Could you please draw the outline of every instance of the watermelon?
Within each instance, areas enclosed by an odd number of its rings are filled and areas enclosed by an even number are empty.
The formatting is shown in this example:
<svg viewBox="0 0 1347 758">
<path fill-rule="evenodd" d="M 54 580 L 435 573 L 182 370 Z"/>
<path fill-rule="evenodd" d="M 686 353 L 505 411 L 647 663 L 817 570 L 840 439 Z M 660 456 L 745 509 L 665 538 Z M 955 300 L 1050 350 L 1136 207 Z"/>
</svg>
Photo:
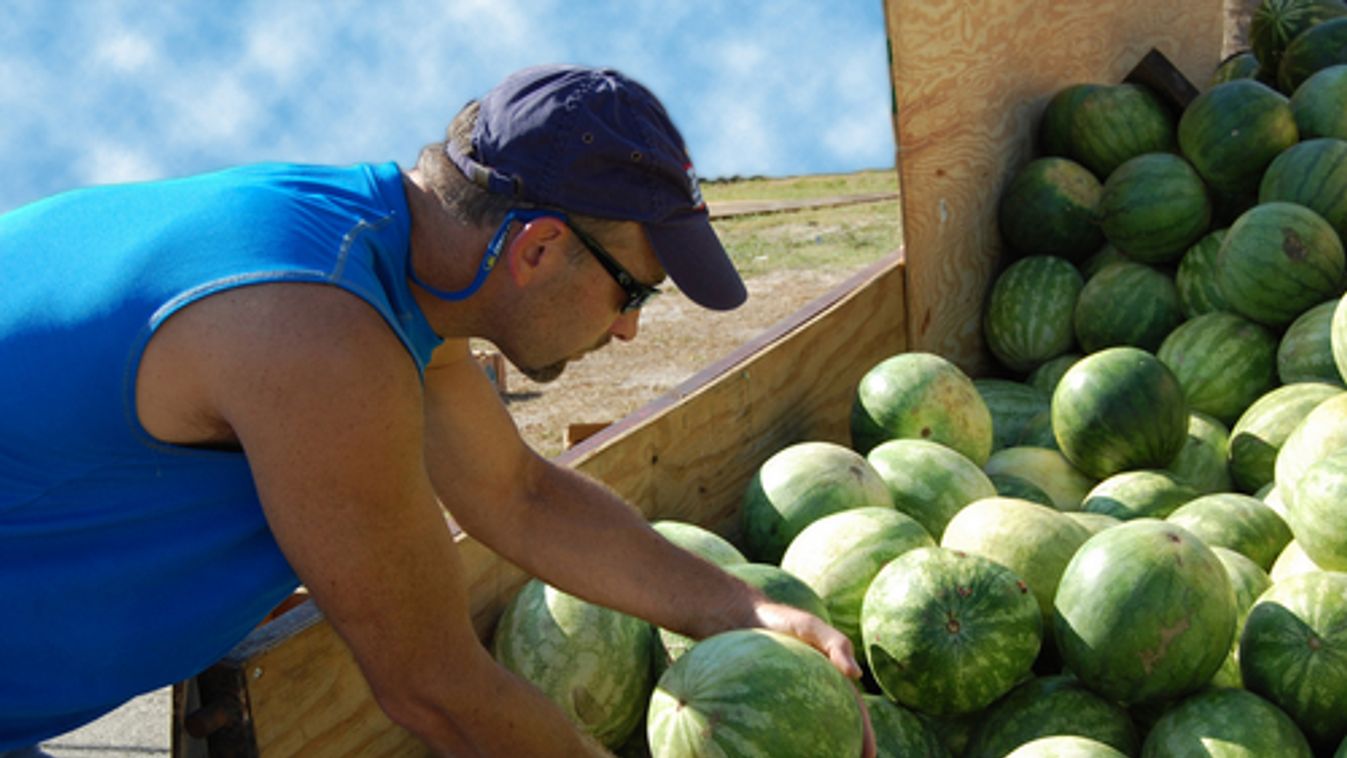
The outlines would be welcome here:
<svg viewBox="0 0 1347 758">
<path fill-rule="evenodd" d="M 1347 304 L 1347 297 L 1340 299 L 1335 309 L 1330 328 L 1330 340 L 1332 354 L 1340 376 L 1343 380 L 1347 380 Z"/>
<path fill-rule="evenodd" d="M 1212 74 L 1211 86 L 1234 80 L 1247 78 L 1258 79 L 1260 74 L 1260 64 L 1256 55 L 1251 51 L 1246 50 L 1232 53 L 1220 62 Z"/>
<path fill-rule="evenodd" d="M 622 744 L 637 727 L 651 689 L 652 627 L 647 622 L 571 596 L 535 578 L 527 582 L 507 605 L 499 621 L 492 643 L 493 655 L 502 666 L 534 684 L 584 732 L 610 748 Z"/>
<path fill-rule="evenodd" d="M 662 519 L 651 523 L 652 528 L 672 543 L 715 564 L 722 566 L 748 562 L 737 548 L 722 536 L 700 525 L 676 520 Z"/>
<path fill-rule="evenodd" d="M 1291 530 L 1281 516 L 1261 501 L 1249 495 L 1225 492 L 1201 496 L 1182 505 L 1165 518 L 1170 522 L 1177 524 L 1204 541 L 1210 547 L 1224 547 L 1244 554 L 1266 571 L 1292 538 Z"/>
<path fill-rule="evenodd" d="M 1277 357 L 1277 371 L 1280 381 L 1286 385 L 1302 382 L 1323 382 L 1341 385 L 1343 380 L 1333 359 L 1331 340 L 1331 329 L 1334 310 L 1339 303 L 1336 298 L 1315 306 L 1301 314 L 1284 332 L 1278 346 Z"/>
<path fill-rule="evenodd" d="M 1293 718 L 1317 750 L 1332 750 L 1347 734 L 1347 574 L 1320 570 L 1276 581 L 1255 603 L 1246 620 L 1239 651 L 1241 672 L 1246 688 L 1279 706 Z"/>
<path fill-rule="evenodd" d="M 1302 141 L 1325 136 L 1347 141 L 1347 65 L 1335 65 L 1320 70 L 1304 81 L 1292 94 L 1290 102 Z"/>
<path fill-rule="evenodd" d="M 1076 735 L 1090 738 L 1111 746 L 1127 755 L 1135 755 L 1139 748 L 1140 739 L 1130 717 L 1122 707 L 1102 698 L 1068 674 L 1033 678 L 1020 684 L 990 707 L 976 726 L 963 758 L 1000 758 L 1020 746 L 1041 737 L 1056 735 Z"/>
<path fill-rule="evenodd" d="M 862 650 L 860 630 L 861 604 L 868 586 L 880 569 L 892 559 L 913 548 L 936 545 L 935 540 L 916 520 L 891 508 L 868 507 L 841 512 L 821 519 L 808 526 L 791 542 L 781 561 L 781 569 L 798 578 L 813 591 L 826 607 L 828 619 L 834 627 L 848 636 L 856 650 Z"/>
<path fill-rule="evenodd" d="M 1071 136 L 1071 125 L 1080 102 L 1085 96 L 1102 85 L 1087 83 L 1077 83 L 1063 88 L 1055 93 L 1046 105 L 1040 119 L 1038 130 L 1038 138 L 1041 155 L 1049 156 L 1070 156 L 1076 154 Z"/>
<path fill-rule="evenodd" d="M 1053 597 L 1062 571 L 1073 554 L 1090 535 L 1087 530 L 1054 508 L 1015 498 L 991 497 L 970 503 L 951 519 L 940 541 L 942 547 L 982 556 L 1008 568 L 1026 582 L 1037 600 L 1046 624 L 1050 624 Z"/>
<path fill-rule="evenodd" d="M 1314 758 L 1310 747 L 1297 725 L 1283 711 L 1263 698 L 1241 689 L 1215 689 L 1190 696 L 1164 713 L 1147 735 L 1141 754 L 1144 758 L 1202 758 L 1226 756 L 1276 756 L 1280 758 Z"/>
<path fill-rule="evenodd" d="M 1102 187 L 1100 181 L 1085 167 L 1069 159 L 1060 157 L 1044 157 L 1032 161 L 1017 173 L 1001 196 L 998 215 L 1002 239 L 1013 249 L 1021 253 L 1059 256 L 1074 260 L 1083 259 L 1105 243 L 1097 221 L 1097 208 Z"/>
<path fill-rule="evenodd" d="M 1078 298 L 1073 315 L 1073 321 L 1077 342 L 1085 352 L 1094 352 L 1107 347 L 1127 345 L 1153 351 L 1158 348 L 1166 336 L 1184 320 L 1180 299 L 1173 279 L 1150 266 L 1125 262 L 1109 265 L 1087 281 Z"/>
<path fill-rule="evenodd" d="M 1111 244 L 1105 244 L 1102 248 L 1082 261 L 1078 263 L 1078 268 L 1087 282 L 1106 267 L 1114 263 L 1131 262 L 1131 260 L 1115 246 Z"/>
<path fill-rule="evenodd" d="M 1287 500 L 1287 514 L 1291 529 L 1304 552 L 1319 566 L 1332 571 L 1347 571 L 1347 504 L 1347 448 L 1340 448 L 1309 466 L 1294 486 L 1294 492 Z"/>
<path fill-rule="evenodd" d="M 888 439 L 923 439 L 947 445 L 980 465 L 986 461 L 991 451 L 993 432 L 991 415 L 969 377 L 950 361 L 932 353 L 912 352 L 895 355 L 882 361 L 867 371 L 859 383 L 853 402 L 850 426 L 853 447 L 862 454 Z"/>
<path fill-rule="evenodd" d="M 1306 140 L 1283 152 L 1270 164 L 1260 183 L 1259 200 L 1265 203 L 1283 201 L 1306 207 L 1315 212 L 1336 231 L 1340 241 L 1347 236 L 1347 141 L 1335 138 L 1320 138 Z M 1341 107 L 1347 111 L 1347 102 Z"/>
<path fill-rule="evenodd" d="M 1079 510 L 1082 500 L 1097 481 L 1075 468 L 1058 450 L 1026 446 L 1004 449 L 993 454 L 984 468 L 990 477 L 1009 475 L 1024 479 L 1047 494 L 1055 508 L 1064 511 Z"/>
<path fill-rule="evenodd" d="M 1170 700 L 1198 690 L 1211 679 L 1228 655 L 1236 621 L 1235 594 L 1225 569 L 1211 549 L 1181 527 L 1154 519 L 1138 519 L 1107 529 L 1091 537 L 1071 559 L 1061 579 L 1055 600 L 1054 637 L 1066 666 L 1089 688 L 1124 705 Z"/>
<path fill-rule="evenodd" d="M 882 758 L 906 756 L 923 756 L 927 758 L 946 758 L 950 755 L 939 735 L 916 714 L 880 695 L 864 693 L 862 699 L 868 711 L 875 736 L 877 755 Z"/>
<path fill-rule="evenodd" d="M 1316 405 L 1290 433 L 1278 452 L 1274 465 L 1274 477 L 1289 510 L 1294 507 L 1294 497 L 1299 480 L 1308 468 L 1321 459 L 1339 450 L 1347 449 L 1347 392 L 1341 392 Z"/>
<path fill-rule="evenodd" d="M 1129 754 L 1121 752 L 1109 745 L 1093 739 L 1076 735 L 1054 735 L 1038 738 L 1019 747 L 1010 753 L 1006 754 L 1006 758 L 1122 758 Z"/>
<path fill-rule="evenodd" d="M 972 501 L 995 494 L 995 489 L 987 475 L 975 464 L 950 448 L 931 442 L 915 439 L 888 441 L 873 449 L 866 459 L 887 486 L 892 507 L 916 520 L 937 541 L 951 516 Z"/>
<path fill-rule="evenodd" d="M 1086 512 L 1108 515 L 1123 521 L 1141 518 L 1164 518 L 1184 504 L 1198 497 L 1199 492 L 1182 482 L 1168 470 L 1133 470 L 1116 474 L 1102 481 L 1088 493 L 1083 502 L 1082 509 Z"/>
<path fill-rule="evenodd" d="M 1319 215 L 1305 206 L 1279 201 L 1259 204 L 1239 217 L 1227 232 L 1218 254 L 1218 285 L 1231 308 L 1254 321 L 1273 326 L 1287 325 L 1304 311 L 1328 298 L 1340 293 L 1344 270 L 1343 246 L 1332 226 Z"/>
<path fill-rule="evenodd" d="M 1175 116 L 1153 91 L 1142 85 L 1125 83 L 1097 86 L 1081 94 L 1072 111 L 1069 130 L 1070 156 L 1091 170 L 1101 179 L 1109 177 L 1117 167 L 1132 158 L 1145 153 L 1168 152 L 1175 146 Z"/>
<path fill-rule="evenodd" d="M 1274 334 L 1259 324 L 1231 313 L 1217 311 L 1201 315 L 1184 322 L 1167 336 L 1155 355 L 1176 376 L 1191 410 L 1208 414 L 1227 424 L 1233 424 L 1248 407 L 1276 384 L 1276 362 L 1277 340 Z"/>
<path fill-rule="evenodd" d="M 1232 483 L 1228 465 L 1229 430 L 1219 421 L 1202 413 L 1190 413 L 1187 442 L 1167 469 L 1176 479 L 1200 493 L 1224 492 L 1231 489 Z"/>
<path fill-rule="evenodd" d="M 1251 195 L 1257 193 L 1259 181 L 1268 164 L 1280 153 L 1298 142 L 1299 136 L 1288 98 L 1270 87 L 1252 79 L 1241 79 L 1217 85 L 1197 96 L 1183 112 L 1178 124 L 1178 141 L 1182 154 L 1213 189 L 1229 195 Z"/>
<path fill-rule="evenodd" d="M 1218 229 L 1212 231 L 1200 239 L 1185 252 L 1178 266 L 1174 279 L 1183 314 L 1188 318 L 1219 310 L 1230 310 L 1217 285 L 1215 272 L 1216 258 L 1227 229 Z"/>
<path fill-rule="evenodd" d="M 1308 573 L 1323 571 L 1324 569 L 1316 564 L 1306 555 L 1298 542 L 1293 539 L 1278 557 L 1268 573 L 1273 583 L 1278 583 L 1297 575 Z"/>
<path fill-rule="evenodd" d="M 1028 480 L 1011 474 L 998 474 L 989 476 L 996 490 L 997 496 L 1017 498 L 1056 508 L 1050 496 L 1039 487 Z"/>
<path fill-rule="evenodd" d="M 861 454 L 837 444 L 821 440 L 792 444 L 770 456 L 758 469 L 746 489 L 741 510 L 744 545 L 748 558 L 758 562 L 778 563 L 789 542 L 810 523 L 826 515 L 853 508 L 892 505 L 887 485 Z"/>
<path fill-rule="evenodd" d="M 1050 395 L 1024 382 L 993 378 L 980 378 L 972 381 L 991 413 L 993 425 L 993 440 L 992 451 L 1024 444 L 1031 438 L 1036 441 L 1051 437 L 1050 424 Z"/>
<path fill-rule="evenodd" d="M 1226 569 L 1235 592 L 1237 616 L 1236 627 L 1230 653 L 1213 680 L 1213 686 L 1243 687 L 1242 678 L 1239 671 L 1238 654 L 1238 643 L 1249 611 L 1259 596 L 1271 586 L 1272 580 L 1267 571 L 1243 554 L 1223 547 L 1213 546 L 1213 551 Z"/>
<path fill-rule="evenodd" d="M 1025 382 L 1047 394 L 1050 398 L 1061 378 L 1070 367 L 1084 356 L 1078 353 L 1067 353 L 1042 364 L 1029 375 Z"/>
<path fill-rule="evenodd" d="M 827 605 L 812 588 L 801 579 L 783 568 L 770 564 L 747 562 L 722 566 L 726 572 L 758 590 L 770 600 L 806 611 L 828 622 L 832 622 Z M 657 628 L 653 654 L 655 676 L 661 675 L 668 667 L 697 643 L 693 638 L 662 628 Z"/>
<path fill-rule="evenodd" d="M 1308 29 L 1293 39 L 1286 49 L 1278 68 L 1277 84 L 1283 92 L 1293 93 L 1316 72 L 1335 65 L 1347 64 L 1347 18 L 1333 18 Z"/>
<path fill-rule="evenodd" d="M 1040 649 L 1043 629 L 1040 610 L 1032 592 L 1014 572 L 986 558 L 938 547 L 909 550 L 886 565 L 876 576 L 866 594 L 862 608 L 862 636 L 871 673 L 886 695 L 900 704 L 938 716 L 979 711 L 1011 689 L 1028 672 Z"/>
<path fill-rule="evenodd" d="M 1252 51 L 1263 69 L 1274 73 L 1278 71 L 1284 51 L 1293 39 L 1314 26 L 1326 20 L 1347 14 L 1347 7 L 1337 0 L 1261 0 L 1249 21 L 1249 37 Z"/>
<path fill-rule="evenodd" d="M 662 675 L 649 700 L 647 715 L 647 737 L 653 758 L 691 758 L 709 755 L 733 755 L 748 758 L 775 758 L 786 755 L 860 755 L 863 735 L 862 717 L 854 687 L 822 654 L 792 636 L 761 629 L 743 629 L 725 632 L 706 639 L 682 656 Z"/>
<path fill-rule="evenodd" d="M 1252 493 L 1273 481 L 1277 454 L 1289 435 L 1309 413 L 1323 401 L 1342 393 L 1342 388 L 1325 383 L 1296 383 L 1278 387 L 1258 398 L 1240 417 L 1231 431 L 1229 447 L 1229 467 L 1234 484 L 1243 492 Z"/>
<path fill-rule="evenodd" d="M 1120 518 L 1106 514 L 1083 511 L 1069 511 L 1064 514 L 1083 527 L 1092 535 L 1123 522 Z"/>
<path fill-rule="evenodd" d="M 1212 216 L 1212 207 L 1202 178 L 1184 158 L 1170 153 L 1155 152 L 1139 155 L 1118 166 L 1105 180 L 1098 204 L 1099 224 L 1106 239 L 1131 260 L 1143 263 L 1161 263 L 1175 260 L 1208 231 Z"/>
<path fill-rule="evenodd" d="M 1001 363 L 1014 372 L 1027 373 L 1041 364 L 1070 350 L 1074 345 L 1073 311 L 1084 281 L 1077 269 L 1063 257 L 1035 255 L 1023 258 L 1011 264 L 997 277 L 992 287 L 984 314 L 983 325 L 988 348 Z"/>
<path fill-rule="evenodd" d="M 1059 383 L 1052 400 L 1052 424 L 1059 448 L 1069 461 L 1087 475 L 1101 479 L 1124 470 L 1140 468 L 1161 468 L 1168 466 L 1187 440 L 1188 408 L 1180 383 L 1166 366 L 1149 353 L 1134 347 L 1113 347 L 1091 354 L 1071 367 Z"/>
</svg>

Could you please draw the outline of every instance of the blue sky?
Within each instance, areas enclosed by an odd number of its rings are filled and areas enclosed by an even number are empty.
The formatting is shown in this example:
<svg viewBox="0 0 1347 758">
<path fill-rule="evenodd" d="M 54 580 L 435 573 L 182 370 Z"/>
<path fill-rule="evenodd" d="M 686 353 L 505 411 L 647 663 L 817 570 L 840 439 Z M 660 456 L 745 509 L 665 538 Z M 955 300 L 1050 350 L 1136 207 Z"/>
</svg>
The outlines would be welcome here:
<svg viewBox="0 0 1347 758">
<path fill-rule="evenodd" d="M 151 0 L 0 0 L 0 212 L 74 186 L 182 175 L 244 162 L 271 160 L 332 163 L 393 160 L 410 167 L 421 145 L 438 138 L 457 109 L 517 68 L 538 63 L 565 62 L 613 66 L 643 82 L 661 97 L 686 138 L 699 174 L 705 178 L 756 175 L 779 176 L 890 167 L 894 156 L 882 0 Z"/>
</svg>

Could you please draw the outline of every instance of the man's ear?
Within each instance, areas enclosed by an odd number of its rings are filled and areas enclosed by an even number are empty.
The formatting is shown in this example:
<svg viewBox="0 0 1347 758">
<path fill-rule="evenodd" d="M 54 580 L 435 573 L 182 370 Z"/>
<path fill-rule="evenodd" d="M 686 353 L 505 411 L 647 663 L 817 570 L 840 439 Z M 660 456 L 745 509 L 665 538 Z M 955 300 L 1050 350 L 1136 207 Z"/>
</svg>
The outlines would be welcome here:
<svg viewBox="0 0 1347 758">
<path fill-rule="evenodd" d="M 544 216 L 530 221 L 523 226 L 507 245 L 503 257 L 508 271 L 517 286 L 524 286 L 538 276 L 565 259 L 562 243 L 567 231 L 565 225 L 558 219 Z"/>
</svg>

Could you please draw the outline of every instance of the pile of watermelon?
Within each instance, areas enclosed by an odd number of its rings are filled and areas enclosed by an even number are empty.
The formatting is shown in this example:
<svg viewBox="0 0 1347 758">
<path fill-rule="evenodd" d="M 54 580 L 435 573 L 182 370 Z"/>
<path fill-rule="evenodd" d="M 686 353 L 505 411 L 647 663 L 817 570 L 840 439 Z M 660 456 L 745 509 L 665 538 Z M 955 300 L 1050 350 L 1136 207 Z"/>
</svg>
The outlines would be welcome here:
<svg viewBox="0 0 1347 758">
<path fill-rule="evenodd" d="M 866 673 L 858 684 L 846 680 L 820 654 L 791 637 L 745 629 L 695 641 L 570 596 L 534 580 L 511 602 L 492 641 L 497 659 L 541 687 L 583 729 L 622 756 L 858 756 L 864 701 L 883 756 L 1347 756 L 1347 118 L 1347 6 L 1337 0 L 1264 0 L 1251 24 L 1252 51 L 1225 61 L 1206 90 L 1180 110 L 1140 84 L 1077 84 L 1046 102 L 1034 158 L 1004 186 L 998 215 L 1008 263 L 993 283 L 982 315 L 986 344 L 999 370 L 975 380 L 937 354 L 905 353 L 876 364 L 856 387 L 849 444 L 805 440 L 772 454 L 747 486 L 734 541 L 690 523 L 656 521 L 658 533 L 781 601 L 823 617 L 851 639 Z"/>
</svg>

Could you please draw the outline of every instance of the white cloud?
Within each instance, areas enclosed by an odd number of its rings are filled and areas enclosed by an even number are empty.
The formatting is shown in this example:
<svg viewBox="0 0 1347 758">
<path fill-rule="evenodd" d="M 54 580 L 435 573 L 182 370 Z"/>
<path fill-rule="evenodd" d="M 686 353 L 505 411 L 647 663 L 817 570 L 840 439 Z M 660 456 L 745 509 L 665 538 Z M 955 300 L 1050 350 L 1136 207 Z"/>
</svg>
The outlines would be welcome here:
<svg viewBox="0 0 1347 758">
<path fill-rule="evenodd" d="M 134 73 L 156 64 L 159 58 L 157 49 L 152 41 L 141 34 L 123 29 L 119 29 L 101 38 L 94 52 L 93 58 L 100 64 L 109 66 L 114 70 L 124 73 Z"/>
<path fill-rule="evenodd" d="M 163 176 L 162 167 L 143 148 L 107 141 L 87 145 L 78 163 L 81 184 L 106 184 L 145 180 Z"/>
</svg>

